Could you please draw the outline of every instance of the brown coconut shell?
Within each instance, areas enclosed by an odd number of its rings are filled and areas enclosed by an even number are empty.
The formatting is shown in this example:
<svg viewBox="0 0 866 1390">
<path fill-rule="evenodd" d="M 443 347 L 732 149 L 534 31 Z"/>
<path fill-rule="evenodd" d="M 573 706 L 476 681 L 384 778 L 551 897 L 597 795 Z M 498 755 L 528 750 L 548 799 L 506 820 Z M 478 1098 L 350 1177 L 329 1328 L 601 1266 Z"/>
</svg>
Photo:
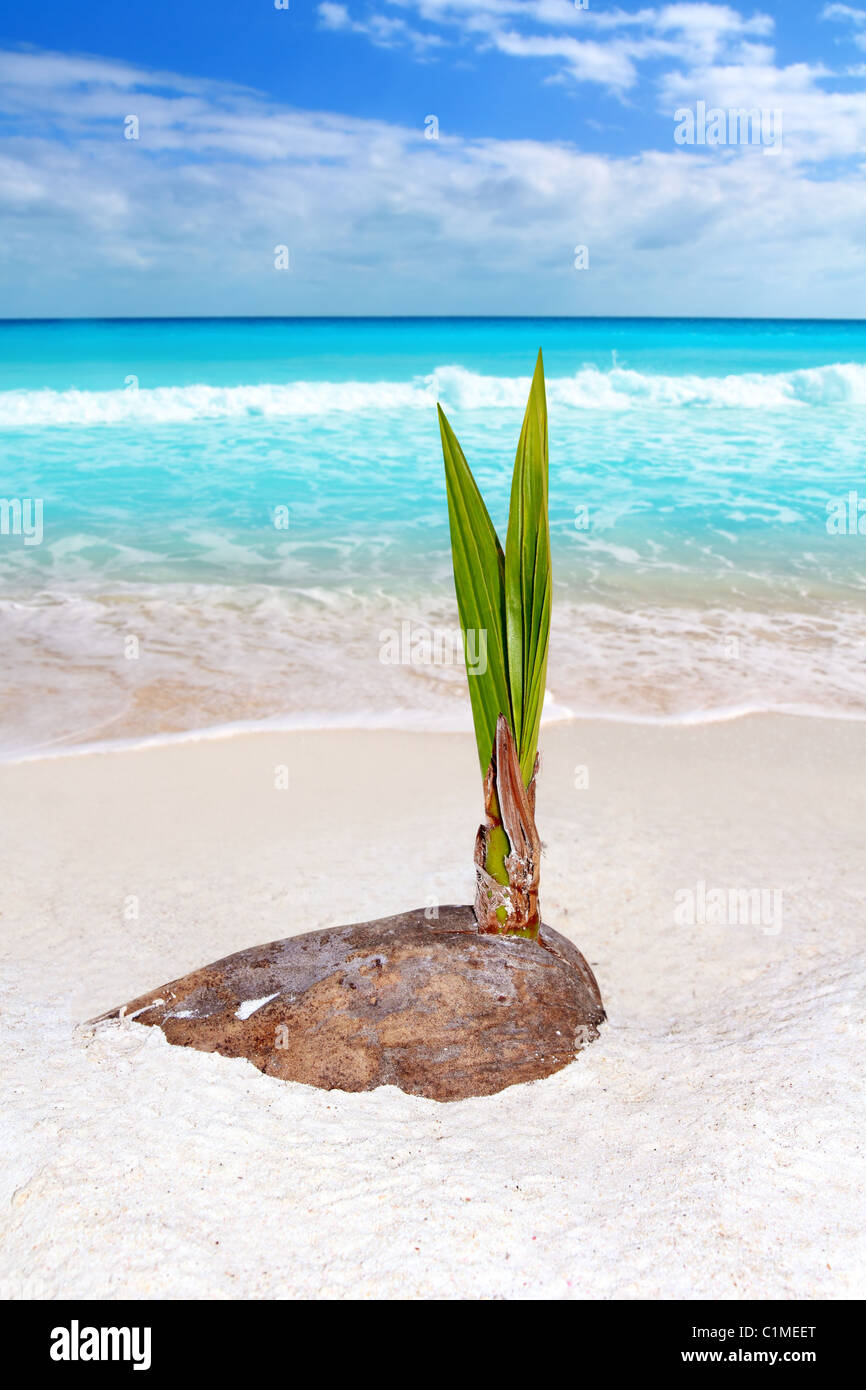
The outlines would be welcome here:
<svg viewBox="0 0 866 1390">
<path fill-rule="evenodd" d="M 95 1019 L 93 1023 L 123 1019 L 161 1028 L 170 1043 L 247 1059 L 269 1075 L 327 1089 L 362 1091 L 388 1084 L 442 1102 L 495 1093 L 510 1085 L 547 1076 L 567 1065 L 596 1036 L 605 1013 L 594 974 L 574 944 L 543 924 L 537 940 L 479 934 L 472 908 L 448 905 L 429 921 L 423 908 L 374 921 L 307 933 L 244 950 L 187 974 Z"/>
</svg>

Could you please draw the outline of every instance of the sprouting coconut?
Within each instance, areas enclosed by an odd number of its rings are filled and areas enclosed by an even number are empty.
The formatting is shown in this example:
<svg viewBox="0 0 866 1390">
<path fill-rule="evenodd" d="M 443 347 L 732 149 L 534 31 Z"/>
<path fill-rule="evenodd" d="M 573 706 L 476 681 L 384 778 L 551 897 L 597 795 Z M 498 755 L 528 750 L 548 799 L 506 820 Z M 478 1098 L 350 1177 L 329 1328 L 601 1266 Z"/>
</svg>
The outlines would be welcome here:
<svg viewBox="0 0 866 1390">
<path fill-rule="evenodd" d="M 464 640 L 484 634 L 488 661 L 469 671 L 468 680 L 484 794 L 484 817 L 475 842 L 476 891 L 474 908 L 447 906 L 431 921 L 423 908 L 375 921 L 303 934 L 238 952 L 152 991 L 96 1019 L 160 1026 L 169 1042 L 250 1060 L 267 1074 L 328 1089 L 367 1090 L 386 1084 L 442 1101 L 489 1093 L 560 1070 L 594 1037 L 605 1014 L 595 977 L 575 945 L 540 922 L 538 899 L 541 846 L 535 819 L 538 735 L 545 684 L 551 608 L 551 570 L 548 517 L 548 435 L 542 356 L 539 352 L 516 456 L 504 552 L 457 439 L 439 407 L 457 601 Z"/>
</svg>

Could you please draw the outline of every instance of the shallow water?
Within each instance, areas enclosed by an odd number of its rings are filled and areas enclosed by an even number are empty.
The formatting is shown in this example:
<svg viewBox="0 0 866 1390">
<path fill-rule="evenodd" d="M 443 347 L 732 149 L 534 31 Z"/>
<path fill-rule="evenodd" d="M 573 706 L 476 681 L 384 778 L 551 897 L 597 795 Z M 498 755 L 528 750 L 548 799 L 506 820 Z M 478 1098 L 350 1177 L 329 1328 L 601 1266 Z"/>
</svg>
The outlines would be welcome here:
<svg viewBox="0 0 866 1390">
<path fill-rule="evenodd" d="M 700 719 L 749 708 L 866 714 L 866 537 L 856 529 L 866 488 L 861 445 L 866 421 L 866 323 L 598 320 L 227 320 L 0 324 L 0 497 L 13 504 L 0 514 L 0 640 L 5 657 L 0 742 L 5 753 L 70 743 L 149 737 L 250 721 L 467 726 L 465 679 L 452 635 L 457 623 L 435 402 L 441 399 L 503 533 L 515 443 L 537 345 L 544 346 L 550 408 L 550 502 L 556 590 L 548 710 L 629 718 Z"/>
</svg>

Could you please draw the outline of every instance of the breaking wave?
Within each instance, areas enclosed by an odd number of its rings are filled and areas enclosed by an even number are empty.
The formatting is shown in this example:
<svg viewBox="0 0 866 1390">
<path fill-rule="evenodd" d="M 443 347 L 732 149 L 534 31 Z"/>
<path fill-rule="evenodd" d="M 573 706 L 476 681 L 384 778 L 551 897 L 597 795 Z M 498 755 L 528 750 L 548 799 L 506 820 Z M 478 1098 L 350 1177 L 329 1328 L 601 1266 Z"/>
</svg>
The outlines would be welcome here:
<svg viewBox="0 0 866 1390">
<path fill-rule="evenodd" d="M 439 400 L 451 408 L 466 410 L 524 408 L 530 378 L 483 375 L 452 364 L 410 381 L 305 381 L 232 386 L 196 385 L 100 391 L 15 390 L 0 392 L 0 428 L 67 426 L 85 427 L 116 424 L 187 424 L 205 420 L 323 416 L 333 413 L 388 412 L 419 409 L 428 410 Z M 548 378 L 548 401 L 555 408 L 625 410 L 638 405 L 665 408 L 778 408 L 866 404 L 866 364 L 838 363 L 778 373 L 746 373 L 717 376 L 647 374 L 618 366 L 607 370 L 588 365 L 571 376 Z"/>
</svg>

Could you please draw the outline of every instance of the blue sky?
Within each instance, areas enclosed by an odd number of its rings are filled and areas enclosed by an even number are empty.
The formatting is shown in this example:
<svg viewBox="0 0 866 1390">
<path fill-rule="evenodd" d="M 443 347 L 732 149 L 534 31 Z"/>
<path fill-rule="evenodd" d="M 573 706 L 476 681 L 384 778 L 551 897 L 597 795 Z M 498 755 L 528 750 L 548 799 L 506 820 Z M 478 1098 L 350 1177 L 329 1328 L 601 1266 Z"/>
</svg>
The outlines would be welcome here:
<svg viewBox="0 0 866 1390">
<path fill-rule="evenodd" d="M 0 315 L 289 313 L 660 313 L 866 316 L 866 6 L 771 0 L 757 6 L 707 3 L 574 5 L 573 0 L 293 0 L 285 11 L 269 0 L 154 0 L 132 7 L 94 0 L 84 7 L 45 0 L 5 15 L 0 46 Z M 778 149 L 676 144 L 674 112 L 697 104 L 782 113 Z M 289 247 L 289 269 L 275 269 L 276 247 Z M 138 118 L 138 140 L 124 139 L 128 116 Z M 582 269 L 575 266 L 575 247 L 587 247 Z"/>
</svg>

